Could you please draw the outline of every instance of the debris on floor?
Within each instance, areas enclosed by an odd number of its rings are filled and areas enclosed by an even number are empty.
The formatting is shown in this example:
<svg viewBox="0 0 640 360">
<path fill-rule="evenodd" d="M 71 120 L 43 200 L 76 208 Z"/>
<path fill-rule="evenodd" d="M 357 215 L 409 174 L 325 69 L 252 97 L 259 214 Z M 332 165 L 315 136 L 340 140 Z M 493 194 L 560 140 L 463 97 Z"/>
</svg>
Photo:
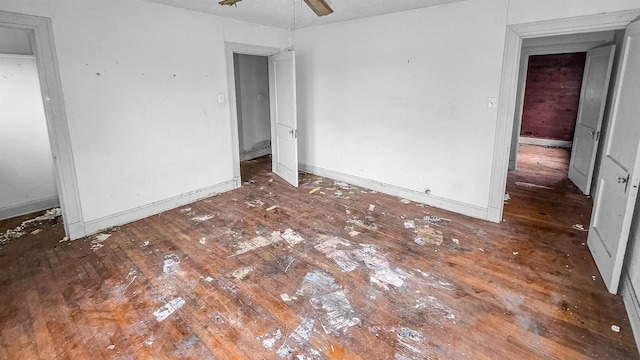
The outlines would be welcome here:
<svg viewBox="0 0 640 360">
<path fill-rule="evenodd" d="M 281 235 L 282 238 L 290 245 L 295 245 L 300 243 L 304 241 L 304 237 L 303 239 L 298 233 L 291 229 L 285 229 L 285 230 Z"/>
<path fill-rule="evenodd" d="M 419 228 L 416 233 L 415 242 L 421 245 L 428 244 L 433 245 L 440 246 L 443 242 L 444 237 L 441 231 L 436 230 L 430 227 L 425 227 L 423 228 Z"/>
<path fill-rule="evenodd" d="M 429 359 L 432 357 L 425 357 L 424 353 L 428 344 L 424 344 L 426 339 L 423 335 L 416 331 L 408 328 L 400 327 L 397 331 L 397 342 L 396 346 L 395 359 Z"/>
<path fill-rule="evenodd" d="M 266 211 L 272 211 L 279 207 L 278 205 L 274 205 L 266 209 Z"/>
<path fill-rule="evenodd" d="M 400 202 L 404 204 L 411 204 L 411 201 L 407 199 L 403 198 L 399 200 L 401 201 Z"/>
<path fill-rule="evenodd" d="M 195 216 L 191 218 L 193 221 L 198 222 L 203 222 L 211 219 L 214 218 L 214 215 L 208 214 L 207 215 Z"/>
<path fill-rule="evenodd" d="M 262 207 L 264 204 L 264 202 L 258 199 L 255 200 L 251 201 L 244 202 L 247 207 Z"/>
<path fill-rule="evenodd" d="M 162 322 L 177 310 L 183 307 L 186 303 L 184 299 L 180 297 L 176 297 L 178 298 L 173 299 L 161 307 L 156 310 L 153 314 L 156 318 L 158 322 Z"/>
<path fill-rule="evenodd" d="M 435 216 L 428 215 L 423 218 L 423 220 L 428 224 L 440 224 L 441 222 L 445 222 L 450 223 L 451 221 L 450 219 L 442 218 Z"/>
<path fill-rule="evenodd" d="M 412 220 L 405 220 L 404 223 L 404 228 L 407 229 L 415 229 L 416 227 L 415 222 Z"/>
<path fill-rule="evenodd" d="M 94 251 L 95 251 L 103 247 L 105 245 L 103 244 L 110 236 L 111 238 L 111 234 L 97 234 L 91 242 L 90 249 Z"/>
<path fill-rule="evenodd" d="M 316 310 L 324 310 L 324 317 L 320 319 L 321 325 L 326 333 L 335 335 L 344 334 L 349 327 L 360 324 L 360 319 L 355 316 L 356 312 L 351 305 L 342 287 L 336 284 L 334 278 L 329 275 L 319 272 L 311 272 L 306 275 L 300 288 L 297 292 L 297 295 L 308 297 L 311 304 Z"/>
<path fill-rule="evenodd" d="M 588 232 L 589 230 L 590 229 L 585 229 L 583 225 L 581 224 L 576 224 L 572 226 L 573 229 L 585 232 Z"/>
<path fill-rule="evenodd" d="M 267 333 L 261 336 L 257 337 L 257 340 L 261 341 L 262 344 L 265 349 L 269 350 L 273 350 L 274 346 L 277 341 L 281 339 L 282 335 L 281 329 L 277 329 L 277 330 L 271 333 Z"/>
<path fill-rule="evenodd" d="M 278 242 L 283 241 L 279 231 L 274 231 L 268 239 L 263 236 L 257 236 L 252 239 L 247 241 L 243 241 L 239 243 L 236 252 L 229 257 L 234 256 L 241 255 L 250 251 L 274 244 Z"/>
<path fill-rule="evenodd" d="M 246 266 L 236 270 L 230 274 L 230 277 L 232 277 L 239 280 L 246 280 L 251 272 L 254 270 L 254 266 Z"/>
<path fill-rule="evenodd" d="M 372 204 L 370 204 L 368 210 L 369 212 L 373 212 L 376 206 Z"/>
<path fill-rule="evenodd" d="M 309 194 L 312 194 L 316 192 L 322 188 L 320 187 L 316 187 L 318 188 L 315 188 L 309 191 Z"/>
<path fill-rule="evenodd" d="M 312 359 L 319 358 L 321 352 L 307 344 L 314 327 L 315 319 L 303 319 L 296 329 L 289 336 L 281 347 L 276 351 L 276 355 L 281 358 L 292 359 Z M 304 356 L 306 353 L 307 357 Z"/>
<path fill-rule="evenodd" d="M 506 202 L 510 200 L 511 198 L 509 194 L 507 193 L 505 193 L 504 196 L 504 201 Z"/>
<path fill-rule="evenodd" d="M 166 255 L 164 260 L 163 267 L 163 273 L 168 274 L 168 273 L 172 273 L 178 270 L 179 268 L 180 259 L 176 255 L 172 254 L 170 255 Z"/>
<path fill-rule="evenodd" d="M 295 296 L 289 296 L 288 294 L 284 293 L 280 295 L 280 296 L 283 302 L 289 302 L 297 300 L 297 297 Z"/>
<path fill-rule="evenodd" d="M 621 328 L 619 326 L 615 325 L 611 325 L 611 330 L 615 332 L 620 332 Z"/>
<path fill-rule="evenodd" d="M 39 228 L 41 232 L 42 227 L 53 225 L 62 214 L 60 207 L 47 210 L 43 215 L 24 221 L 16 228 L 7 230 L 4 234 L 0 235 L 0 246 L 4 245 L 25 235 L 28 233 L 36 232 L 34 235 L 38 233 Z"/>
<path fill-rule="evenodd" d="M 543 189 L 552 190 L 552 188 L 547 186 L 540 185 L 526 182 L 515 182 L 515 185 L 530 188 L 536 188 Z"/>
</svg>

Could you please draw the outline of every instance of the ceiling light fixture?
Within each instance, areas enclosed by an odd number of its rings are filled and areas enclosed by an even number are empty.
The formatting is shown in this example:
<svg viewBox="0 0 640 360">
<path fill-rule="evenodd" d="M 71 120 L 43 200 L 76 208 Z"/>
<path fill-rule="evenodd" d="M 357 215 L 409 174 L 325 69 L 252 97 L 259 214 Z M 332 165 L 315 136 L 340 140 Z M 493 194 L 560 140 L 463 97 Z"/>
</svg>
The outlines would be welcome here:
<svg viewBox="0 0 640 360">
<path fill-rule="evenodd" d="M 221 5 L 229 5 L 227 6 L 235 5 L 237 8 L 237 2 L 242 1 L 243 0 L 223 0 L 218 3 Z"/>
<path fill-rule="evenodd" d="M 304 0 L 305 3 L 314 11 L 317 16 L 325 16 L 330 14 L 334 12 L 333 11 L 329 5 L 324 1 L 326 0 Z"/>
</svg>

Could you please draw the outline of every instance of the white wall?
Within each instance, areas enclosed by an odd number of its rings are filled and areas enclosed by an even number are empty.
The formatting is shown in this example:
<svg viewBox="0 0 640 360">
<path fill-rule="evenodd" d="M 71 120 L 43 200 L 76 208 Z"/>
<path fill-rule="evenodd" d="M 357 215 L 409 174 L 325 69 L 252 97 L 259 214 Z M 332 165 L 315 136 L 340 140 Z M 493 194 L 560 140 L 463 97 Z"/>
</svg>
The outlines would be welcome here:
<svg viewBox="0 0 640 360">
<path fill-rule="evenodd" d="M 218 17 L 137 0 L 59 0 L 55 1 L 33 0 L 28 2 L 8 1 L 0 3 L 0 10 L 47 16 L 51 17 L 83 215 L 85 223 L 103 220 L 102 225 L 109 226 L 114 222 L 132 220 L 132 216 L 109 220 L 113 216 L 233 181 L 231 126 L 227 101 L 218 104 L 218 94 L 228 98 L 228 80 L 225 61 L 225 41 L 246 42 L 265 46 L 286 45 L 286 31 L 246 24 L 238 21 L 228 22 Z M 251 32 L 260 31 L 260 36 L 250 37 Z M 146 216 L 151 209 L 136 215 Z"/>
<path fill-rule="evenodd" d="M 296 37 L 299 114 L 301 147 L 300 160 L 304 168 L 344 178 L 369 179 L 399 193 L 414 194 L 416 199 L 441 207 L 488 219 L 491 176 L 497 119 L 497 110 L 487 108 L 487 98 L 497 96 L 500 86 L 506 26 L 526 22 L 596 14 L 640 7 L 636 0 L 605 2 L 595 0 L 562 2 L 546 1 L 546 5 L 524 0 L 470 0 L 463 2 L 377 17 L 297 30 Z M 417 196 L 428 188 L 431 195 Z"/>
<path fill-rule="evenodd" d="M 239 133 L 241 160 L 246 160 L 265 155 L 270 153 L 270 140 L 271 136 L 270 119 L 268 57 L 240 54 L 234 54 L 235 82 Z"/>
<path fill-rule="evenodd" d="M 564 0 L 560 1 L 554 0 L 510 0 L 507 24 L 511 25 L 532 22 L 573 17 L 585 16 L 636 9 L 640 8 L 639 0 Z"/>
<path fill-rule="evenodd" d="M 496 121 L 496 110 L 487 108 L 488 97 L 496 97 L 499 90 L 504 41 L 507 2 L 503 0 L 469 1 L 296 31 L 299 121 L 300 125 L 300 163 L 375 181 L 422 193 L 428 188 L 433 196 L 475 207 L 487 207 Z"/>
<path fill-rule="evenodd" d="M 55 206 L 58 204 L 57 190 L 54 178 L 53 160 L 45 116 L 36 64 L 33 56 L 5 55 L 0 53 L 0 115 L 0 219 L 7 218 Z"/>
</svg>

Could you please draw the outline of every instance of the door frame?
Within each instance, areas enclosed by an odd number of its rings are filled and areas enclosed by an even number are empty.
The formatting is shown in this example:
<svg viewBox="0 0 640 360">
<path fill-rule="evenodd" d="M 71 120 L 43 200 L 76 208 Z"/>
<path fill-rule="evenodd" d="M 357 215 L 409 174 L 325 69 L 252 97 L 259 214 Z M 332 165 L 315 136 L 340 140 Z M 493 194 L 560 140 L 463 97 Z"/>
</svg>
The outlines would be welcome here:
<svg viewBox="0 0 640 360">
<path fill-rule="evenodd" d="M 239 138 L 237 105 L 236 92 L 235 75 L 234 54 L 265 56 L 268 57 L 282 52 L 277 48 L 254 45 L 231 42 L 225 42 L 225 54 L 227 66 L 228 90 L 228 97 L 229 113 L 231 121 L 231 140 L 233 152 L 232 161 L 233 159 L 233 179 L 235 188 L 240 187 L 242 183 L 240 167 L 240 142 Z M 269 77 L 269 84 L 271 87 L 271 77 Z"/>
<path fill-rule="evenodd" d="M 605 44 L 605 40 L 592 40 L 571 44 L 572 43 L 541 45 L 533 46 L 526 48 L 522 47 L 518 75 L 518 81 L 516 103 L 513 126 L 513 132 L 511 142 L 511 150 L 509 156 L 509 170 L 515 170 L 516 168 L 518 153 L 517 149 L 520 142 L 519 137 L 521 129 L 524 103 L 525 98 L 526 80 L 530 56 L 551 55 L 570 53 L 586 52 L 591 49 Z"/>
<path fill-rule="evenodd" d="M 28 31 L 36 62 L 44 107 L 47 126 L 53 157 L 56 183 L 64 224 L 65 233 L 72 240 L 86 235 L 82 212 L 69 130 L 64 104 L 62 88 L 54 42 L 52 23 L 50 18 L 0 11 L 0 27 Z"/>
<path fill-rule="evenodd" d="M 547 36 L 577 34 L 582 33 L 625 29 L 623 28 L 640 15 L 640 10 L 632 10 L 546 21 L 520 24 L 508 25 L 506 30 L 502 72 L 499 95 L 498 111 L 493 154 L 493 160 L 487 217 L 489 221 L 502 222 L 504 202 L 504 195 L 506 188 L 508 166 L 512 140 L 517 94 L 518 76 L 520 69 L 520 60 L 523 39 Z"/>
</svg>

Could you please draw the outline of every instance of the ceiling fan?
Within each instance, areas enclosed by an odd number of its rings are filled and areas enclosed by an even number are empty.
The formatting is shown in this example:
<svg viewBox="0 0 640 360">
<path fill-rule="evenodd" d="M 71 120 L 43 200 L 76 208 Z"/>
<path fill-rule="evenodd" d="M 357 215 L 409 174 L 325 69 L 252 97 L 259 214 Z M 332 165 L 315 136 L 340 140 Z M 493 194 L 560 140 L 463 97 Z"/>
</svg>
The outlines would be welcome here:
<svg viewBox="0 0 640 360">
<path fill-rule="evenodd" d="M 314 11 L 317 16 L 324 16 L 333 13 L 333 9 L 327 4 L 325 0 L 304 0 L 305 3 Z M 226 5 L 230 6 L 233 5 L 237 6 L 237 3 L 243 0 L 223 0 L 218 2 L 221 5 Z"/>
</svg>

